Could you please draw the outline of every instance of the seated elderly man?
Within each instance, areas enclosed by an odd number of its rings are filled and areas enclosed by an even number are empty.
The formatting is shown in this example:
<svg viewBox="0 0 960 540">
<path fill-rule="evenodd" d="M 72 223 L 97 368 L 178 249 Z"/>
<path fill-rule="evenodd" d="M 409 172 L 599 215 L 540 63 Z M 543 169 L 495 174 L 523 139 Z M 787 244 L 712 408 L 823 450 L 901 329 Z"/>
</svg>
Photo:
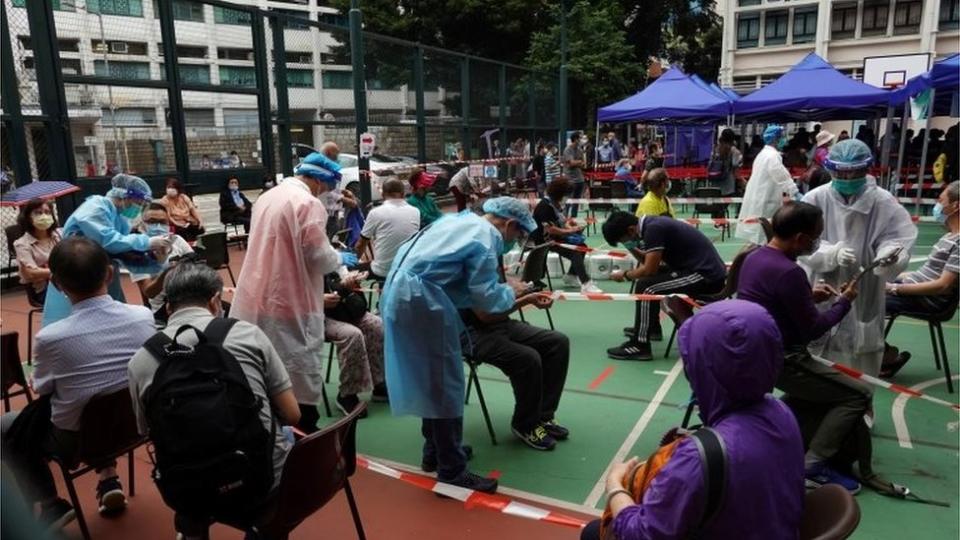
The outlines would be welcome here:
<svg viewBox="0 0 960 540">
<path fill-rule="evenodd" d="M 643 256 L 643 262 L 635 268 L 624 272 L 614 272 L 610 278 L 616 281 L 636 280 L 635 289 L 637 293 L 658 295 L 676 293 L 692 295 L 717 293 L 723 288 L 726 275 L 725 265 L 711 241 L 697 229 L 684 222 L 661 216 L 638 216 L 625 212 L 613 212 L 601 229 L 605 239 L 612 247 L 619 243 L 631 251 L 639 250 Z M 642 301 L 637 303 L 634 327 L 624 330 L 631 338 L 621 345 L 607 350 L 610 359 L 652 361 L 650 341 L 662 339 L 662 332 L 659 321 L 659 301 Z"/>
<path fill-rule="evenodd" d="M 702 423 L 719 441 L 726 464 L 724 482 L 711 515 L 707 515 L 710 490 L 706 484 L 705 459 L 701 453 L 701 442 L 687 435 L 672 441 L 655 453 L 635 474 L 629 474 L 639 465 L 636 457 L 613 467 L 606 479 L 608 509 L 603 521 L 594 521 L 582 531 L 581 540 L 616 538 L 620 540 L 643 540 L 653 538 L 729 538 L 798 539 L 804 494 L 803 471 L 803 444 L 797 423 L 787 406 L 770 395 L 782 366 L 781 335 L 773 318 L 759 305 L 739 300 L 727 300 L 704 307 L 679 329 L 679 345 L 685 373 L 696 398 Z M 658 470 L 654 464 L 665 458 L 666 462 Z M 638 486 L 640 479 L 650 479 Z"/>
<path fill-rule="evenodd" d="M 404 200 L 404 184 L 398 179 L 389 179 L 381 186 L 383 203 L 368 213 L 355 250 L 361 257 L 366 254 L 367 247 L 371 246 L 372 256 L 369 266 L 371 277 L 381 283 L 385 280 L 398 249 L 420 229 L 420 211 Z"/>
<path fill-rule="evenodd" d="M 131 280 L 136 283 L 143 297 L 147 300 L 156 320 L 162 323 L 167 320 L 166 300 L 163 291 L 163 284 L 167 271 L 171 268 L 170 263 L 174 263 L 183 256 L 194 253 L 193 248 L 179 235 L 170 233 L 170 223 L 167 209 L 164 205 L 157 203 L 151 203 L 142 215 L 142 224 L 141 231 L 150 237 L 159 237 L 164 236 L 168 238 L 171 248 L 164 261 L 167 266 L 165 270 L 152 274 L 131 272 Z"/>
<path fill-rule="evenodd" d="M 231 320 L 232 324 L 223 338 L 222 346 L 239 364 L 249 384 L 250 389 L 260 402 L 259 418 L 268 434 L 275 425 L 272 452 L 273 476 L 273 489 L 279 484 L 284 463 L 292 445 L 280 425 L 294 425 L 299 421 L 300 412 L 288 374 L 277 352 L 266 335 L 257 327 L 247 322 Z M 212 322 L 222 316 L 221 303 L 222 280 L 216 271 L 204 265 L 185 263 L 170 269 L 164 283 L 164 291 L 170 315 L 164 334 L 172 339 L 186 325 L 207 333 Z M 150 405 L 147 401 L 159 364 L 158 359 L 145 347 L 136 352 L 129 364 L 129 385 L 139 430 L 144 434 L 149 434 L 147 412 Z M 185 539 L 206 538 L 212 515 L 186 515 L 177 511 L 175 518 L 175 528 Z M 194 346 L 198 340 L 196 333 L 187 331 L 177 336 L 177 343 Z"/>
<path fill-rule="evenodd" d="M 51 527 L 61 527 L 76 517 L 69 502 L 57 497 L 55 484 L 47 463 L 53 455 L 69 461 L 78 449 L 80 420 L 84 406 L 91 398 L 123 389 L 127 384 L 127 364 L 137 350 L 154 332 L 153 317 L 147 308 L 114 301 L 107 292 L 114 270 L 107 252 L 91 239 L 69 236 L 52 250 L 49 261 L 53 284 L 66 295 L 72 306 L 70 315 L 41 329 L 36 337 L 33 382 L 34 391 L 41 396 L 23 411 L 4 415 L 2 422 L 4 457 L 14 467 L 20 484 L 30 500 L 40 502 L 40 520 Z M 105 515 L 122 511 L 127 503 L 113 463 L 91 463 L 99 473 L 97 495 L 100 513 Z M 49 407 L 49 414 L 44 414 L 43 407 Z"/>
</svg>

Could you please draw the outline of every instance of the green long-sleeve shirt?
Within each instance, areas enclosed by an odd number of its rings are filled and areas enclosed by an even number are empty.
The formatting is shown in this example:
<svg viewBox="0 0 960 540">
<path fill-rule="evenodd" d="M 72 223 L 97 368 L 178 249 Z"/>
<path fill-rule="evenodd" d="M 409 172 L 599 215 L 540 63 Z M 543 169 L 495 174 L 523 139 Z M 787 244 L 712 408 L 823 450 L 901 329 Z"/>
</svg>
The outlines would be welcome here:
<svg viewBox="0 0 960 540">
<path fill-rule="evenodd" d="M 442 214 L 439 208 L 433 199 L 432 195 L 428 194 L 422 198 L 414 194 L 407 196 L 406 201 L 420 211 L 420 227 L 422 228 L 426 226 L 440 218 Z"/>
</svg>

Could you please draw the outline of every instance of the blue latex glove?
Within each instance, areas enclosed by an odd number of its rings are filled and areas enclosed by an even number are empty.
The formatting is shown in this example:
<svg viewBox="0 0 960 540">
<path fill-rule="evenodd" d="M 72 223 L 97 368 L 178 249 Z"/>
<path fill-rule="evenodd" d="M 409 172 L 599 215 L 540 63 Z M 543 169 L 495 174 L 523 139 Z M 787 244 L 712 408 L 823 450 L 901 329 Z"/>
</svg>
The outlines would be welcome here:
<svg viewBox="0 0 960 540">
<path fill-rule="evenodd" d="M 347 267 L 352 267 L 356 266 L 359 262 L 358 257 L 353 253 L 346 251 L 339 252 L 341 264 Z"/>
</svg>

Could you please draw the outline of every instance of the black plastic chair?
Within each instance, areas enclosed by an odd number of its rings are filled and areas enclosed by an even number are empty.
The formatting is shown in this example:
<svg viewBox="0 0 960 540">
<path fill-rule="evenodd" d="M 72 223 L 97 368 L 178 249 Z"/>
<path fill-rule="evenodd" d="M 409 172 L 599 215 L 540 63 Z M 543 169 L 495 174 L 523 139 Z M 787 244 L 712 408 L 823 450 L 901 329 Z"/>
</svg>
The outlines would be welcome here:
<svg viewBox="0 0 960 540">
<path fill-rule="evenodd" d="M 87 540 L 91 538 L 74 483 L 75 479 L 95 469 L 95 465 L 111 461 L 123 455 L 127 455 L 129 492 L 131 497 L 135 495 L 134 450 L 147 441 L 138 431 L 129 389 L 125 387 L 119 390 L 91 398 L 84 407 L 81 415 L 78 448 L 73 460 L 67 461 L 56 456 L 52 458 L 59 466 L 71 500 L 82 535 Z"/>
<path fill-rule="evenodd" d="M 885 337 L 890 331 L 897 317 L 906 317 L 927 322 L 930 336 L 932 349 L 934 354 L 935 366 L 937 370 L 943 369 L 947 387 L 949 393 L 954 393 L 954 389 L 947 351 L 943 334 L 942 323 L 950 321 L 954 316 L 958 308 L 958 301 L 955 296 L 953 303 L 941 312 L 932 313 L 910 312 L 893 313 L 889 315 L 885 331 Z"/>
<path fill-rule="evenodd" d="M 712 203 L 708 204 L 702 203 L 694 204 L 693 218 L 699 218 L 701 214 L 710 215 L 711 218 L 720 218 L 729 219 L 728 209 L 729 205 L 724 203 Z M 699 198 L 722 198 L 722 193 L 719 188 L 709 187 L 701 187 L 694 190 L 694 197 Z M 720 225 L 721 235 L 721 242 L 730 235 L 730 224 L 728 222 Z"/>
<path fill-rule="evenodd" d="M 476 359 L 472 354 L 465 352 L 463 358 L 469 369 L 468 376 L 468 380 L 464 404 L 468 406 L 472 387 L 475 387 L 484 420 L 493 445 L 497 446 L 497 440 L 482 391 L 478 374 L 477 369 L 481 362 Z"/>
<path fill-rule="evenodd" d="M 25 395 L 28 402 L 32 401 L 33 397 L 24 374 L 20 358 L 18 341 L 20 335 L 16 332 L 3 332 L 0 336 L 0 389 L 6 413 L 11 411 L 10 398 L 20 395 Z M 20 386 L 19 390 L 10 391 L 14 385 Z"/>
<path fill-rule="evenodd" d="M 836 484 L 827 484 L 806 493 L 800 527 L 800 540 L 842 540 L 851 536 L 858 526 L 861 517 L 861 513 L 857 502 L 847 490 Z"/>
<path fill-rule="evenodd" d="M 286 459 L 276 494 L 258 511 L 246 516 L 231 519 L 217 520 L 229 526 L 248 531 L 254 528 L 271 539 L 284 539 L 304 521 L 325 505 L 342 490 L 345 494 L 359 539 L 366 540 L 363 525 L 349 480 L 356 472 L 356 423 L 358 418 L 366 409 L 366 403 L 361 403 L 350 414 L 318 431 L 296 441 Z"/>
<path fill-rule="evenodd" d="M 628 198 L 628 191 L 626 182 L 618 180 L 613 181 L 609 182 L 610 190 L 610 199 L 624 199 Z M 617 208 L 620 208 L 619 204 L 614 206 Z"/>
<path fill-rule="evenodd" d="M 236 281 L 229 264 L 229 252 L 227 244 L 227 233 L 224 231 L 203 234 L 197 238 L 197 245 L 203 249 L 202 255 L 205 262 L 210 268 L 217 270 L 226 269 L 230 277 L 234 287 L 236 287 Z"/>
<path fill-rule="evenodd" d="M 597 233 L 596 214 L 598 210 L 603 211 L 608 215 L 613 211 L 614 207 L 611 203 L 591 203 L 587 208 L 587 215 L 593 219 L 592 223 L 590 224 L 593 228 L 593 232 Z M 608 185 L 595 184 L 590 187 L 590 199 L 607 199 L 612 198 L 612 188 Z"/>
<path fill-rule="evenodd" d="M 553 291 L 552 281 L 547 270 L 547 258 L 551 248 L 551 244 L 544 244 L 534 247 L 527 253 L 527 257 L 523 267 L 521 279 L 525 282 L 542 283 L 542 279 L 546 277 L 549 290 Z M 547 316 L 551 331 L 555 329 L 551 314 L 549 308 L 544 310 Z M 525 322 L 523 311 L 518 311 L 521 320 Z"/>
</svg>

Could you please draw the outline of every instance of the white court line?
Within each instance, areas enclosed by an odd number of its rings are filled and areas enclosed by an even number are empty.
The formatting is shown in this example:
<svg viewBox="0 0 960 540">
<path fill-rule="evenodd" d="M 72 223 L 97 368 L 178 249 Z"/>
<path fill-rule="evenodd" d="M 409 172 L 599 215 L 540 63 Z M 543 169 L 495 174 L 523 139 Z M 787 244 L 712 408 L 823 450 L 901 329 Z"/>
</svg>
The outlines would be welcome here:
<svg viewBox="0 0 960 540">
<path fill-rule="evenodd" d="M 913 447 L 911 439 L 904 415 L 905 407 L 908 401 L 912 397 L 908 394 L 900 394 L 894 401 L 892 407 L 892 416 L 895 429 L 900 447 L 905 448 L 912 449 Z M 943 376 L 938 378 L 921 382 L 909 388 L 912 390 L 921 391 L 928 387 L 941 382 L 945 382 Z M 960 380 L 960 375 L 955 375 L 951 378 L 955 380 Z"/>
<path fill-rule="evenodd" d="M 497 493 L 524 500 L 596 517 L 600 517 L 603 512 L 593 507 L 589 507 L 563 500 L 515 489 L 502 486 L 498 486 Z M 417 467 L 383 458 L 375 457 L 371 457 L 378 462 L 401 471 L 427 476 L 436 476 L 423 472 Z"/>
<path fill-rule="evenodd" d="M 613 466 L 623 462 L 653 417 L 667 393 L 670 389 L 682 370 L 682 362 L 678 359 L 649 403 L 643 413 L 594 486 L 592 490 L 584 502 L 584 506 L 594 508 L 604 494 L 606 478 Z"/>
<path fill-rule="evenodd" d="M 657 375 L 666 376 L 667 376 L 671 373 L 670 372 L 661 370 L 654 370 L 653 373 Z"/>
</svg>

